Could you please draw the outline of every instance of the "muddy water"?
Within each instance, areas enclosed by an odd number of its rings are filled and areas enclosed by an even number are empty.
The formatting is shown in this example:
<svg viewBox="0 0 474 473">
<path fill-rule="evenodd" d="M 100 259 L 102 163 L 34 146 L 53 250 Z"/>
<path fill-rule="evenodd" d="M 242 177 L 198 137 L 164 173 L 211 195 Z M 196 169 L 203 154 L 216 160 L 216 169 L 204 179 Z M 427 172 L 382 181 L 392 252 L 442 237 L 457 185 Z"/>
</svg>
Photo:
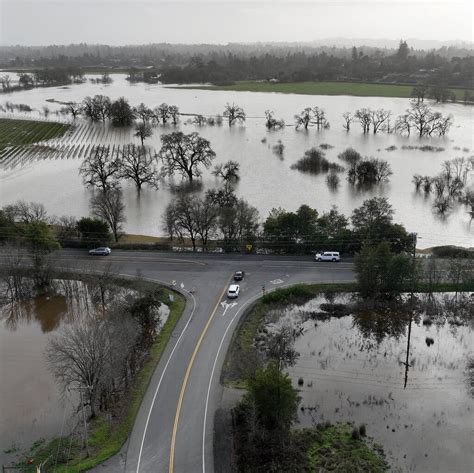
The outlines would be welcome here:
<svg viewBox="0 0 474 473">
<path fill-rule="evenodd" d="M 44 357 L 44 352 L 50 336 L 63 324 L 69 313 L 68 300 L 63 296 L 41 296 L 28 303 L 12 308 L 3 308 L 0 313 L 0 395 L 1 403 L 0 426 L 0 460 L 11 460 L 12 456 L 4 456 L 5 450 L 13 448 L 23 448 L 39 438 L 47 438 L 60 434 L 62 429 L 66 432 L 72 427 L 69 419 L 74 409 L 75 397 L 68 393 L 62 394 L 53 377 L 47 368 Z"/>
<path fill-rule="evenodd" d="M 294 210 L 304 203 L 325 212 L 336 204 L 343 213 L 349 214 L 366 199 L 375 196 L 386 196 L 395 208 L 395 220 L 403 223 L 409 231 L 418 231 L 420 248 L 441 244 L 474 245 L 474 228 L 465 207 L 456 204 L 444 219 L 433 213 L 432 200 L 414 192 L 412 174 L 434 175 L 440 172 L 443 161 L 460 156 L 467 158 L 473 154 L 474 145 L 472 132 L 474 108 L 456 104 L 432 105 L 441 113 L 454 115 L 454 125 L 447 137 L 420 139 L 414 136 L 408 138 L 392 134 L 363 135 L 355 122 L 350 133 L 342 131 L 342 113 L 364 107 L 392 109 L 394 118 L 405 111 L 409 104 L 407 100 L 397 98 L 330 96 L 173 89 L 159 85 L 129 84 L 121 74 L 113 75 L 114 82 L 109 85 L 87 83 L 56 88 L 43 88 L 1 95 L 0 100 L 27 104 L 38 110 L 47 104 L 53 113 L 62 106 L 46 100 L 81 101 L 86 95 L 105 94 L 114 99 L 125 95 L 133 106 L 143 102 L 152 108 L 163 102 L 177 105 L 182 112 L 215 115 L 223 112 L 226 102 L 235 102 L 246 110 L 248 118 L 244 127 L 201 127 L 186 123 L 186 116 L 177 128 L 187 133 L 197 131 L 209 140 L 217 155 L 215 163 L 232 159 L 241 163 L 241 178 L 235 191 L 259 209 L 263 220 L 274 206 Z M 43 202 L 49 213 L 56 215 L 70 214 L 80 217 L 88 214 L 91 191 L 85 189 L 77 172 L 83 157 L 62 159 L 60 153 L 51 159 L 34 160 L 24 156 L 0 166 L 0 206 L 21 199 Z M 338 191 L 331 191 L 326 184 L 324 175 L 308 175 L 291 169 L 291 165 L 299 159 L 307 148 L 325 143 L 334 146 L 325 153 L 330 162 L 338 162 L 337 154 L 351 146 L 367 156 L 374 156 L 388 160 L 393 170 L 390 182 L 362 192 L 349 185 L 343 175 Z M 167 180 L 158 190 L 144 189 L 139 198 L 132 185 L 123 184 L 127 218 L 126 232 L 156 235 L 164 234 L 160 222 L 165 207 L 174 198 Z M 314 130 L 308 132 L 296 131 L 292 125 L 273 133 L 265 129 L 264 110 L 271 109 L 289 125 L 294 123 L 293 115 L 306 107 L 316 105 L 325 109 L 332 128 L 318 133 Z M 115 145 L 138 141 L 133 136 L 133 129 L 116 130 L 99 125 L 91 127 L 80 120 L 77 132 L 61 141 L 58 147 L 97 144 Z M 160 149 L 160 136 L 176 129 L 168 126 L 154 128 L 154 135 L 146 143 L 156 149 Z M 203 171 L 203 191 L 220 184 L 208 171 Z M 402 149 L 403 146 L 427 145 L 443 148 L 442 152 L 423 152 L 419 150 Z M 285 146 L 283 160 L 276 156 L 272 149 L 280 139 Z M 469 183 L 474 187 L 474 172 L 470 172 Z M 391 146 L 395 146 L 395 151 L 386 151 Z"/>
<path fill-rule="evenodd" d="M 45 352 L 49 339 L 60 332 L 63 328 L 86 318 L 95 312 L 93 293 L 87 285 L 79 281 L 57 282 L 57 296 L 38 296 L 33 299 L 0 308 L 0 463 L 9 463 L 18 459 L 19 451 L 28 447 L 35 441 L 42 438 L 46 439 L 68 433 L 78 422 L 76 411 L 79 401 L 75 393 L 67 392 L 63 393 L 48 369 L 45 358 Z M 162 304 L 159 310 L 161 324 L 165 323 L 169 313 L 169 307 Z M 113 295 L 115 300 L 127 296 L 131 291 L 117 288 Z"/>
<path fill-rule="evenodd" d="M 288 371 L 295 385 L 299 387 L 302 400 L 299 421 L 302 426 L 309 426 L 322 421 L 353 421 L 357 424 L 365 423 L 370 436 L 383 446 L 392 466 L 403 471 L 472 472 L 474 461 L 472 442 L 474 436 L 474 402 L 467 377 L 468 359 L 474 355 L 474 335 L 471 327 L 464 326 L 412 324 L 408 374 L 405 388 L 407 340 L 407 324 L 402 322 L 395 331 L 367 330 L 367 323 L 363 325 L 365 329 L 362 334 L 356 318 L 349 316 L 321 321 L 299 319 L 302 311 L 318 311 L 323 298 L 318 298 L 301 307 L 287 311 L 287 317 L 294 322 L 299 321 L 305 331 L 296 339 L 295 348 L 300 354 L 299 361 Z M 426 337 L 432 338 L 434 343 L 427 346 Z M 303 386 L 298 386 L 299 378 L 303 378 Z"/>
</svg>

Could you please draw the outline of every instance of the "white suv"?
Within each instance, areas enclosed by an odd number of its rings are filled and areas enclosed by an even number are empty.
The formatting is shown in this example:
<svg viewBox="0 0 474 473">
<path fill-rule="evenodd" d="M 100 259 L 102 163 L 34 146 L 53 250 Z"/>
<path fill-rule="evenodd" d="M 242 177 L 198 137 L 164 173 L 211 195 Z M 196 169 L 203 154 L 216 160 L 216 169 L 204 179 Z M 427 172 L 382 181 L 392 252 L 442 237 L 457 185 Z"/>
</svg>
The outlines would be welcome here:
<svg viewBox="0 0 474 473">
<path fill-rule="evenodd" d="M 227 297 L 230 298 L 237 298 L 239 294 L 240 290 L 240 286 L 236 284 L 231 284 L 228 289 L 227 293 Z"/>
<path fill-rule="evenodd" d="M 320 252 L 315 255 L 314 259 L 319 262 L 324 261 L 340 262 L 340 253 L 338 252 Z"/>
</svg>

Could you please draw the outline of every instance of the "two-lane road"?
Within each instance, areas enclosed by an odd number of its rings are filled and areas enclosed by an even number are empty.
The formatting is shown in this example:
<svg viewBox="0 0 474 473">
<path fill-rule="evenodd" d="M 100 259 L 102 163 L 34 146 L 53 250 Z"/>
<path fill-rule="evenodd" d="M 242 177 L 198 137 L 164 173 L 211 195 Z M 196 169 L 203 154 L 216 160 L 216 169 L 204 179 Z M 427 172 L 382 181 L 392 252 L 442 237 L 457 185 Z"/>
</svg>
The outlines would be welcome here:
<svg viewBox="0 0 474 473">
<path fill-rule="evenodd" d="M 220 402 L 222 391 L 219 381 L 219 376 L 226 351 L 238 320 L 248 305 L 262 295 L 262 285 L 268 290 L 301 282 L 353 282 L 352 263 L 316 263 L 309 257 L 280 257 L 245 255 L 228 255 L 115 251 L 109 257 L 89 257 L 85 251 L 65 250 L 57 254 L 58 266 L 93 269 L 109 265 L 122 274 L 141 276 L 173 286 L 187 296 L 186 308 L 156 369 L 136 419 L 128 444 L 124 469 L 128 473 L 170 472 L 168 473 L 213 472 L 213 433 L 214 413 Z M 228 300 L 225 294 L 235 270 L 242 270 L 246 272 L 238 299 Z"/>
</svg>

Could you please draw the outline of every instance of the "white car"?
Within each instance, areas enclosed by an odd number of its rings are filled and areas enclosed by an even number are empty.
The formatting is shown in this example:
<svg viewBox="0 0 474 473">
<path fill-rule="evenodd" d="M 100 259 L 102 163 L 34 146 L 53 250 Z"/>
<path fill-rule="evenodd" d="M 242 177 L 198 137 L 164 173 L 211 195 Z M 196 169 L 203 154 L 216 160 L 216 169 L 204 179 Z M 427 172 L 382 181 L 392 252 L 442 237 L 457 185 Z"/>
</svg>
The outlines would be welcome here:
<svg viewBox="0 0 474 473">
<path fill-rule="evenodd" d="M 338 252 L 320 252 L 315 255 L 314 259 L 319 262 L 324 261 L 340 262 L 340 253 Z"/>
<path fill-rule="evenodd" d="M 228 289 L 227 293 L 227 297 L 230 298 L 237 298 L 239 294 L 240 290 L 240 286 L 236 284 L 231 284 Z"/>
<path fill-rule="evenodd" d="M 108 247 L 101 247 L 93 249 L 92 248 L 89 252 L 89 255 L 96 256 L 106 256 L 110 254 L 111 253 L 111 249 Z"/>
</svg>

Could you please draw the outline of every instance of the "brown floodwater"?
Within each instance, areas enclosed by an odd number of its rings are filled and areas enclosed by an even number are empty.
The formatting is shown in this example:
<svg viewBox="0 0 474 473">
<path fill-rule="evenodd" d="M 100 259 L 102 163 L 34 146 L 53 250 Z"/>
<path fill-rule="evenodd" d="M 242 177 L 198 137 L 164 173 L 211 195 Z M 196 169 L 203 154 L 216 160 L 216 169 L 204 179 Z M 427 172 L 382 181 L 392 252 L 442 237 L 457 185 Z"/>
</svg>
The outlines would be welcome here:
<svg viewBox="0 0 474 473">
<path fill-rule="evenodd" d="M 45 350 L 51 337 L 58 334 L 65 327 L 91 316 L 95 311 L 96 293 L 92 287 L 82 281 L 55 281 L 55 295 L 40 295 L 29 300 L 6 305 L 0 308 L 0 463 L 8 464 L 17 460 L 20 454 L 34 442 L 42 438 L 47 439 L 69 432 L 78 422 L 77 414 L 78 396 L 73 392 L 63 392 L 48 369 L 45 357 Z M 115 288 L 109 295 L 109 300 L 123 298 L 135 292 L 127 289 Z M 161 323 L 165 322 L 170 308 L 162 303 L 159 312 Z"/>
<path fill-rule="evenodd" d="M 70 305 L 65 295 L 39 296 L 30 301 L 4 307 L 0 311 L 0 397 L 1 401 L 0 422 L 0 459 L 5 462 L 13 459 L 12 455 L 6 455 L 5 451 L 24 448 L 34 441 L 43 438 L 49 438 L 71 428 L 69 419 L 74 409 L 76 398 L 69 393 L 62 393 L 46 365 L 44 354 L 50 335 L 59 329 L 61 325 L 71 318 Z"/>
<path fill-rule="evenodd" d="M 300 354 L 298 361 L 288 371 L 302 398 L 298 419 L 301 426 L 310 426 L 320 422 L 352 421 L 357 425 L 366 423 L 368 435 L 383 446 L 388 459 L 395 471 L 442 472 L 472 472 L 474 464 L 474 400 L 468 365 L 474 354 L 474 335 L 471 326 L 448 323 L 426 324 L 426 316 L 422 316 L 412 323 L 408 373 L 405 368 L 409 317 L 405 316 L 400 323 L 378 324 L 379 318 L 348 316 L 315 320 L 308 318 L 308 314 L 320 311 L 320 303 L 328 302 L 321 296 L 302 306 L 289 309 L 279 323 L 289 323 L 304 330 L 296 339 L 295 348 Z M 335 302 L 346 302 L 345 296 L 339 296 Z"/>
</svg>

